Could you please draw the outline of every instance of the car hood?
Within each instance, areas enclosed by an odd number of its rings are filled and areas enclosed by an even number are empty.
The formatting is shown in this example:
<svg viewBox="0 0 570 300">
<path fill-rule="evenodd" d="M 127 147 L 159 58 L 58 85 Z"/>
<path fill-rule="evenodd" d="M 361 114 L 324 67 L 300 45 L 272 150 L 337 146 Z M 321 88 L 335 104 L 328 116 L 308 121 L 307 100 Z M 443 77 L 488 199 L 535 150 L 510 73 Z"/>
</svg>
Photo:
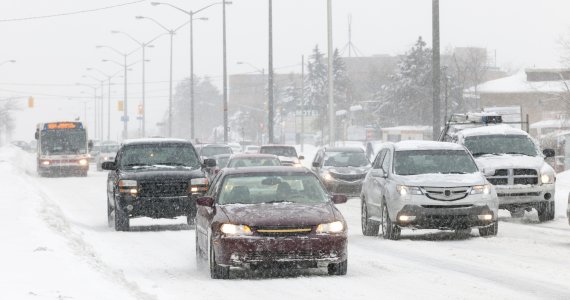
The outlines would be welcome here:
<svg viewBox="0 0 570 300">
<path fill-rule="evenodd" d="M 311 226 L 341 220 L 335 216 L 334 210 L 332 204 L 328 203 L 314 204 L 278 203 L 272 204 L 238 204 L 224 205 L 220 206 L 221 210 L 225 213 L 230 223 L 247 225 L 252 227 L 265 226 Z"/>
<path fill-rule="evenodd" d="M 189 180 L 193 178 L 205 177 L 204 172 L 200 169 L 191 169 L 175 167 L 158 167 L 156 168 L 150 168 L 140 169 L 121 171 L 120 176 L 121 179 L 142 180 L 159 180 L 163 181 L 170 180 Z"/>
<path fill-rule="evenodd" d="M 488 155 L 477 157 L 476 156 L 475 160 L 480 169 L 485 171 L 486 174 L 493 173 L 498 169 L 510 169 L 514 168 L 535 169 L 540 170 L 544 164 L 544 160 L 542 156 L 533 157 L 521 155 L 514 155 L 504 154 L 502 155 Z"/>
<path fill-rule="evenodd" d="M 400 183 L 404 185 L 411 186 L 436 187 L 454 187 L 467 186 L 480 185 L 485 184 L 486 181 L 482 173 L 478 172 L 477 173 L 463 174 L 442 174 L 438 173 L 434 174 L 428 174 L 412 175 L 406 176 L 396 175 Z"/>
<path fill-rule="evenodd" d="M 324 167 L 323 169 L 328 171 L 332 173 L 342 174 L 353 175 L 366 173 L 370 168 L 371 167 Z"/>
</svg>

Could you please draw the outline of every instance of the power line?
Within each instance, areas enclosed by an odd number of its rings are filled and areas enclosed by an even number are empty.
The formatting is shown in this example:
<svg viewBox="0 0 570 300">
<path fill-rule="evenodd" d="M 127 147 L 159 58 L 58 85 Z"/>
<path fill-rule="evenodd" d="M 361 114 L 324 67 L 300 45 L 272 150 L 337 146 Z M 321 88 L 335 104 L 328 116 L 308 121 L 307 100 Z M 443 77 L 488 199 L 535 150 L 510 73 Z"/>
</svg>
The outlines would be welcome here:
<svg viewBox="0 0 570 300">
<path fill-rule="evenodd" d="M 63 13 L 54 14 L 50 15 L 38 16 L 20 18 L 8 19 L 0 19 L 0 22 L 12 22 L 32 20 L 44 19 L 65 16 L 74 15 L 87 13 L 111 9 L 124 6 L 141 3 L 142 2 L 146 2 L 146 0 L 139 0 L 131 2 L 125 3 L 109 6 L 99 8 L 84 10 L 75 11 Z"/>
</svg>

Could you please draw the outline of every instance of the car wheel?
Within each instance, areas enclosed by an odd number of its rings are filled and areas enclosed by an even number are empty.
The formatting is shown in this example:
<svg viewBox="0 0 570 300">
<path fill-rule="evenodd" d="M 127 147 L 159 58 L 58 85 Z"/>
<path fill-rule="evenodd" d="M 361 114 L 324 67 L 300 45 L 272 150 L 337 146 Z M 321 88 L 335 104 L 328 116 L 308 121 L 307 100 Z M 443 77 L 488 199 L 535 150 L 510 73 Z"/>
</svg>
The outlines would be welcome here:
<svg viewBox="0 0 570 300">
<path fill-rule="evenodd" d="M 116 203 L 115 204 L 115 210 L 114 208 L 115 214 L 114 222 L 115 224 L 115 230 L 118 231 L 128 231 L 130 226 L 130 221 L 128 216 L 123 210 L 118 207 Z"/>
<path fill-rule="evenodd" d="M 110 204 L 109 201 L 108 196 L 107 198 L 107 209 L 108 223 L 108 227 L 113 227 L 113 219 L 112 212 L 113 214 L 113 209 Z"/>
<path fill-rule="evenodd" d="M 344 260 L 344 261 L 337 263 L 330 263 L 328 266 L 328 274 L 331 275 L 346 275 L 347 273 L 347 260 Z"/>
<path fill-rule="evenodd" d="M 401 230 L 397 225 L 392 222 L 389 216 L 387 206 L 385 202 L 383 202 L 382 207 L 382 235 L 384 239 L 397 240 L 398 240 L 400 236 Z"/>
<path fill-rule="evenodd" d="M 199 243 L 198 231 L 195 231 L 195 254 L 196 264 L 198 268 L 200 268 L 204 266 L 204 259 Z"/>
<path fill-rule="evenodd" d="M 369 217 L 366 202 L 363 198 L 362 200 L 361 205 L 361 223 L 362 231 L 363 235 L 368 236 L 373 236 L 378 235 L 379 229 L 379 224 L 370 220 Z"/>
<path fill-rule="evenodd" d="M 194 225 L 195 225 L 195 216 L 191 215 L 187 215 L 187 224 L 191 226 Z"/>
<path fill-rule="evenodd" d="M 554 219 L 555 211 L 555 205 L 554 201 L 550 201 L 552 202 L 544 203 L 539 203 L 539 204 L 536 209 L 537 209 L 539 220 L 541 222 L 549 221 Z"/>
<path fill-rule="evenodd" d="M 215 254 L 213 245 L 213 241 L 210 240 L 209 252 L 209 256 L 210 274 L 212 279 L 228 279 L 230 274 L 230 269 L 229 267 L 221 266 L 218 265 L 215 260 Z"/>
<path fill-rule="evenodd" d="M 525 212 L 525 210 L 512 210 L 514 211 L 510 211 L 512 219 L 513 218 L 522 218 L 524 216 Z"/>
<path fill-rule="evenodd" d="M 489 226 L 483 227 L 478 229 L 479 231 L 480 236 L 484 237 L 487 236 L 496 236 L 498 232 L 498 221 L 496 221 L 496 222 Z"/>
</svg>

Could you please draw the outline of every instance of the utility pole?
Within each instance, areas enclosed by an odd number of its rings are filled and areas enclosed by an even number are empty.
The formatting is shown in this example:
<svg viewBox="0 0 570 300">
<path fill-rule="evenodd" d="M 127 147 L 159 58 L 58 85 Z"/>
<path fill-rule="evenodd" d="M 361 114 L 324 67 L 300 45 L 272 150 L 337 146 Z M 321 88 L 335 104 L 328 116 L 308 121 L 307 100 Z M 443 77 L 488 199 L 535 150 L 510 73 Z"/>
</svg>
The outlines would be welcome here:
<svg viewBox="0 0 570 300">
<path fill-rule="evenodd" d="M 108 76 L 108 100 L 107 114 L 108 112 L 107 119 L 107 140 L 110 140 L 111 122 L 111 76 Z"/>
<path fill-rule="evenodd" d="M 189 15 L 190 33 L 190 131 L 191 129 L 190 136 L 191 139 L 194 143 L 195 135 L 195 121 L 194 98 L 194 77 L 193 48 L 193 18 L 194 14 L 191 10 L 188 15 Z"/>
<path fill-rule="evenodd" d="M 173 37 L 175 32 L 171 30 L 170 33 L 170 64 L 169 95 L 169 104 L 168 117 L 169 121 L 168 134 L 169 137 L 172 137 L 172 122 L 173 114 L 172 110 L 173 100 L 173 95 L 172 91 L 173 79 Z"/>
<path fill-rule="evenodd" d="M 301 152 L 305 151 L 304 150 L 304 115 L 305 109 L 304 102 L 304 65 L 305 67 L 304 60 L 304 55 L 302 55 L 301 72 L 301 90 L 300 94 L 301 102 L 301 134 L 300 138 L 301 148 Z"/>
<path fill-rule="evenodd" d="M 124 100 L 123 111 L 123 139 L 128 139 L 128 117 L 127 92 L 127 73 L 128 69 L 127 62 L 127 54 L 124 54 L 124 97 L 123 102 Z"/>
<path fill-rule="evenodd" d="M 432 33 L 433 37 L 432 46 L 433 51 L 432 54 L 432 73 L 433 107 L 433 120 L 432 124 L 433 128 L 432 134 L 433 136 L 433 140 L 437 140 L 439 136 L 440 132 L 440 62 L 440 50 L 439 17 L 439 0 L 432 0 Z"/>
<path fill-rule="evenodd" d="M 328 102 L 329 110 L 328 108 L 329 118 L 329 145 L 334 146 L 335 139 L 334 116 L 335 118 L 334 107 L 334 88 L 333 67 L 334 55 L 333 51 L 332 28 L 332 0 L 327 0 L 327 15 L 328 49 Z"/>
<path fill-rule="evenodd" d="M 269 51 L 268 64 L 268 143 L 273 145 L 274 141 L 274 81 L 273 58 L 273 41 L 272 18 L 272 0 L 268 0 L 268 9 L 269 23 L 268 32 L 269 36 L 268 39 L 269 43 L 268 47 Z"/>
<path fill-rule="evenodd" d="M 223 109 L 224 143 L 228 143 L 228 107 L 227 74 L 227 67 L 226 32 L 226 0 L 223 0 L 223 5 L 222 3 L 223 9 Z"/>
</svg>

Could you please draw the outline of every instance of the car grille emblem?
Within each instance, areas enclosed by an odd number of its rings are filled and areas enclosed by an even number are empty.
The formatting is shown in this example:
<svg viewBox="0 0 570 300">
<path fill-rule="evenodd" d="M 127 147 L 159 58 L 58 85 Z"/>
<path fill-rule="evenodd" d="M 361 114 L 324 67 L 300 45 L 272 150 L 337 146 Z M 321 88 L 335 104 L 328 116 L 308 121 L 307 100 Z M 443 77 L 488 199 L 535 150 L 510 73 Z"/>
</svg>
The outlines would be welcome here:
<svg viewBox="0 0 570 300">
<path fill-rule="evenodd" d="M 444 194 L 446 197 L 450 197 L 451 195 L 451 191 L 450 190 L 446 190 L 445 189 Z"/>
</svg>

